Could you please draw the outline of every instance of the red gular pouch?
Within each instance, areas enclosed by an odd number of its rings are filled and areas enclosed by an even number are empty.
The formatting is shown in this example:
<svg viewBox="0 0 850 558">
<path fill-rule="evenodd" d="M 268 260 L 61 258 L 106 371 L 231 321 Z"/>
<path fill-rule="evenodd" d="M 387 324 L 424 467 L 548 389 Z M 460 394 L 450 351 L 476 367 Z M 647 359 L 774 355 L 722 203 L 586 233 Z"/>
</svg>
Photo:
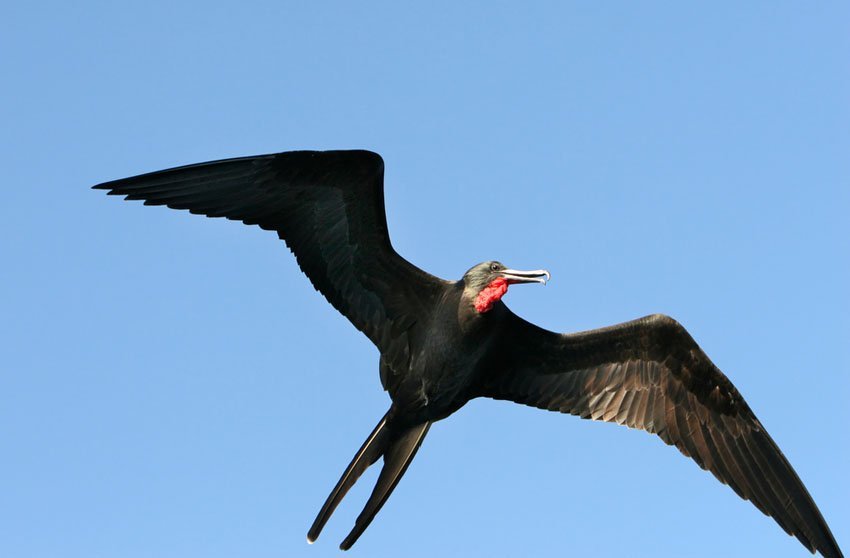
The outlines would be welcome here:
<svg viewBox="0 0 850 558">
<path fill-rule="evenodd" d="M 492 281 L 483 289 L 479 293 L 476 298 L 474 304 L 475 309 L 480 313 L 484 313 L 490 310 L 494 304 L 504 296 L 508 289 L 509 281 L 503 277 L 498 277 Z"/>
</svg>

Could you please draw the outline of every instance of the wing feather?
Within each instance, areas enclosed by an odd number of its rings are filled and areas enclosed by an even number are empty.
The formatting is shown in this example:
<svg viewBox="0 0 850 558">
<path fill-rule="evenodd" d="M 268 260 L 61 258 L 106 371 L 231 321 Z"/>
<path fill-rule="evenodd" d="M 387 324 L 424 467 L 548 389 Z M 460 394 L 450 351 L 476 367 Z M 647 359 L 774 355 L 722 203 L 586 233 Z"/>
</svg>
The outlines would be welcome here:
<svg viewBox="0 0 850 558">
<path fill-rule="evenodd" d="M 396 367 L 404 366 L 409 355 L 405 332 L 432 307 L 430 303 L 447 283 L 415 267 L 396 253 L 390 242 L 384 211 L 383 188 L 383 161 L 377 154 L 365 151 L 299 151 L 194 164 L 101 184 L 94 187 L 129 200 L 144 200 L 145 205 L 162 205 L 212 217 L 223 217 L 277 232 L 294 254 L 299 265 L 317 290 L 385 353 L 385 360 Z"/>
<path fill-rule="evenodd" d="M 481 380 L 477 395 L 513 401 L 531 406 L 624 425 L 654 433 L 753 504 L 813 552 L 817 551 L 827 558 L 843 556 L 832 535 L 805 486 L 732 383 L 717 369 L 682 326 L 667 316 L 656 315 L 602 329 L 574 334 L 553 334 L 508 313 L 500 357 L 493 361 L 500 363 Z"/>
</svg>

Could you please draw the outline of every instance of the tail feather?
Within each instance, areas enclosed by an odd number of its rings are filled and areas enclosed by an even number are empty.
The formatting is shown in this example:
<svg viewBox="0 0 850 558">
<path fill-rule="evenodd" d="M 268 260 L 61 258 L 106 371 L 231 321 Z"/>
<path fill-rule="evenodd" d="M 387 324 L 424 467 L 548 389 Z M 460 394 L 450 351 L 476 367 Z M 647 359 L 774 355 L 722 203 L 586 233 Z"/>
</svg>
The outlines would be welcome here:
<svg viewBox="0 0 850 558">
<path fill-rule="evenodd" d="M 366 505 L 356 521 L 353 529 L 340 545 L 340 550 L 348 550 L 357 540 L 369 525 L 392 492 L 400 479 L 404 474 L 415 455 L 430 427 L 431 422 L 429 421 L 403 430 L 398 436 L 394 436 L 384 454 L 384 464 L 374 489 Z"/>
<path fill-rule="evenodd" d="M 315 542 L 325 525 L 340 502 L 366 469 L 376 461 L 386 451 L 390 438 L 387 426 L 387 414 L 381 420 L 360 448 L 328 497 L 308 532 L 307 539 L 309 543 Z"/>
</svg>

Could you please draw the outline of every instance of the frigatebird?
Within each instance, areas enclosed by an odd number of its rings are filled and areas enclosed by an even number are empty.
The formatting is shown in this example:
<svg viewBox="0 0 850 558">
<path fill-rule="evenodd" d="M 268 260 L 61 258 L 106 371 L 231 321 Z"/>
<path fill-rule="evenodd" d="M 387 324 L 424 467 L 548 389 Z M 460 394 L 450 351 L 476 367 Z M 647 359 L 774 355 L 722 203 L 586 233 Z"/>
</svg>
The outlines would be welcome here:
<svg viewBox="0 0 850 558">
<path fill-rule="evenodd" d="M 660 313 L 596 330 L 567 334 L 549 332 L 518 317 L 501 300 L 511 284 L 544 283 L 550 278 L 546 270 L 518 271 L 491 260 L 471 267 L 459 281 L 446 281 L 417 268 L 394 251 L 389 238 L 383 196 L 384 161 L 376 152 L 356 151 L 298 151 L 214 161 L 164 170 L 93 186 L 114 195 L 213 217 L 223 217 L 278 232 L 317 291 L 380 349 L 379 379 L 392 400 L 389 409 L 359 449 L 325 502 L 308 533 L 308 542 L 314 542 L 340 501 L 367 468 L 383 457 L 383 466 L 368 502 L 339 548 L 349 549 L 373 520 L 409 466 L 433 422 L 448 417 L 473 398 L 487 397 L 619 424 L 656 434 L 770 517 L 811 551 L 830 558 L 843 556 L 820 511 L 792 467 L 730 380 L 715 366 L 680 323 Z"/>
</svg>

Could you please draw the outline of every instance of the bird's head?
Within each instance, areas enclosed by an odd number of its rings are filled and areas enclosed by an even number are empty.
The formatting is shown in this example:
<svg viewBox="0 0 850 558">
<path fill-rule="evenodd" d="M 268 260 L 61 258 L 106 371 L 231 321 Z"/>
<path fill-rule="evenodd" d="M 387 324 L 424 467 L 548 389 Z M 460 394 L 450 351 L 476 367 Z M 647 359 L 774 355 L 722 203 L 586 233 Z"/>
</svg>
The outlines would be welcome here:
<svg viewBox="0 0 850 558">
<path fill-rule="evenodd" d="M 491 309 L 495 303 L 501 299 L 507 291 L 509 285 L 524 283 L 540 283 L 545 285 L 550 277 L 549 271 L 543 270 L 522 271 L 507 268 L 501 263 L 497 261 L 487 261 L 476 265 L 467 271 L 463 276 L 464 290 L 464 296 L 472 301 L 476 311 L 480 314 L 485 313 Z"/>
</svg>

